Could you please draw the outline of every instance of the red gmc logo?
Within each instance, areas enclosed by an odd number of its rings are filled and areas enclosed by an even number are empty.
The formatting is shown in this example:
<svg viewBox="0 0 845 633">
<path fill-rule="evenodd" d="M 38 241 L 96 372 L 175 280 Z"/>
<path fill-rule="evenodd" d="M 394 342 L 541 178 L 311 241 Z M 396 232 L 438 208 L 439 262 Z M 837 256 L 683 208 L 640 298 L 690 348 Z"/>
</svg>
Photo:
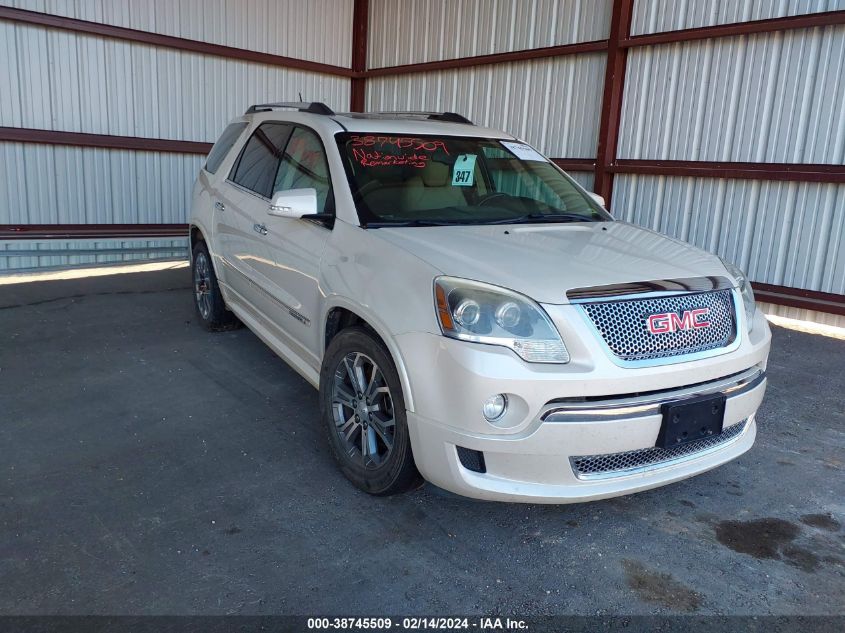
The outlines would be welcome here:
<svg viewBox="0 0 845 633">
<path fill-rule="evenodd" d="M 647 329 L 653 334 L 658 334 L 671 333 L 680 330 L 687 330 L 705 328 L 710 327 L 711 323 L 704 318 L 710 313 L 710 308 L 702 308 L 685 311 L 680 315 L 676 313 L 662 313 L 650 315 L 647 319 Z"/>
</svg>

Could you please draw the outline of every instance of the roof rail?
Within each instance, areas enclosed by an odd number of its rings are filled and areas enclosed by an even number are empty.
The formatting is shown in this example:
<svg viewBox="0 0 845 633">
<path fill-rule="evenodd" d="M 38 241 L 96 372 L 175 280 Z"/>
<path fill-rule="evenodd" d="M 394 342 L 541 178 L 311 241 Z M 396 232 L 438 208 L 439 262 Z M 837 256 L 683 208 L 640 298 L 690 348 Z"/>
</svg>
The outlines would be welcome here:
<svg viewBox="0 0 845 633">
<path fill-rule="evenodd" d="M 428 116 L 429 119 L 451 122 L 468 124 L 472 125 L 472 121 L 466 117 L 458 113 L 450 112 L 443 112 L 441 113 L 433 113 Z"/>
<path fill-rule="evenodd" d="M 289 108 L 298 110 L 302 112 L 325 115 L 333 115 L 336 113 L 322 102 L 277 102 L 279 103 L 256 104 L 251 106 L 246 110 L 245 114 L 250 114 L 265 111 L 270 111 L 277 108 Z"/>
<path fill-rule="evenodd" d="M 396 111 L 392 112 L 384 111 L 374 113 L 374 114 L 383 115 L 396 115 L 423 116 L 428 119 L 449 122 L 468 124 L 472 125 L 472 121 L 460 114 L 452 112 L 411 111 Z"/>
</svg>

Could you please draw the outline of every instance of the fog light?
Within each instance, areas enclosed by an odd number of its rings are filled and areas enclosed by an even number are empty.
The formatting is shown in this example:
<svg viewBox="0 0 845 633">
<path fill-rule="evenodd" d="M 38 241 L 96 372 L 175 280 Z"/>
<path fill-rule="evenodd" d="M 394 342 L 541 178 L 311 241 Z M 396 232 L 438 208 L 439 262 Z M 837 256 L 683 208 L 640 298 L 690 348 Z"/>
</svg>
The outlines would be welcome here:
<svg viewBox="0 0 845 633">
<path fill-rule="evenodd" d="M 505 412 L 507 408 L 507 397 L 503 394 L 496 394 L 485 401 L 482 408 L 482 412 L 487 421 L 491 422 L 500 418 Z"/>
</svg>

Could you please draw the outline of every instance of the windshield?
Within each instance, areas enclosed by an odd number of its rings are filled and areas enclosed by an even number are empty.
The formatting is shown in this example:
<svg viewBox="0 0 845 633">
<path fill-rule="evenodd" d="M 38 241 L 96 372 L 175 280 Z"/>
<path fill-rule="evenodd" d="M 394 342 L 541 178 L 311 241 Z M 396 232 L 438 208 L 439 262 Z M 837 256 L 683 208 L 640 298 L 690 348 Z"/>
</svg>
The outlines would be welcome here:
<svg viewBox="0 0 845 633">
<path fill-rule="evenodd" d="M 460 137 L 380 135 L 348 133 L 336 136 L 361 223 L 367 227 L 464 224 L 509 224 L 513 223 L 606 221 L 613 219 L 566 175 L 529 146 L 513 141 Z"/>
</svg>

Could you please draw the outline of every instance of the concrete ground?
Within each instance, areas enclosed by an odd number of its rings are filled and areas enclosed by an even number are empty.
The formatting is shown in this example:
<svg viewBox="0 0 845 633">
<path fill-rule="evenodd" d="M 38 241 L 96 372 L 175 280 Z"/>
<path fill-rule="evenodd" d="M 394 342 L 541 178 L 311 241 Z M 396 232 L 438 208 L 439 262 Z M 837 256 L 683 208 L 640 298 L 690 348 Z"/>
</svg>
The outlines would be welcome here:
<svg viewBox="0 0 845 633">
<path fill-rule="evenodd" d="M 769 391 L 759 417 L 759 439 L 751 452 L 722 468 L 669 487 L 609 501 L 560 507 L 475 502 L 429 487 L 403 496 L 373 499 L 350 486 L 335 468 L 317 422 L 317 393 L 246 329 L 213 336 L 194 323 L 187 270 L 0 286 L 0 613 L 5 614 L 489 614 L 845 614 L 845 341 L 774 328 Z"/>
</svg>

